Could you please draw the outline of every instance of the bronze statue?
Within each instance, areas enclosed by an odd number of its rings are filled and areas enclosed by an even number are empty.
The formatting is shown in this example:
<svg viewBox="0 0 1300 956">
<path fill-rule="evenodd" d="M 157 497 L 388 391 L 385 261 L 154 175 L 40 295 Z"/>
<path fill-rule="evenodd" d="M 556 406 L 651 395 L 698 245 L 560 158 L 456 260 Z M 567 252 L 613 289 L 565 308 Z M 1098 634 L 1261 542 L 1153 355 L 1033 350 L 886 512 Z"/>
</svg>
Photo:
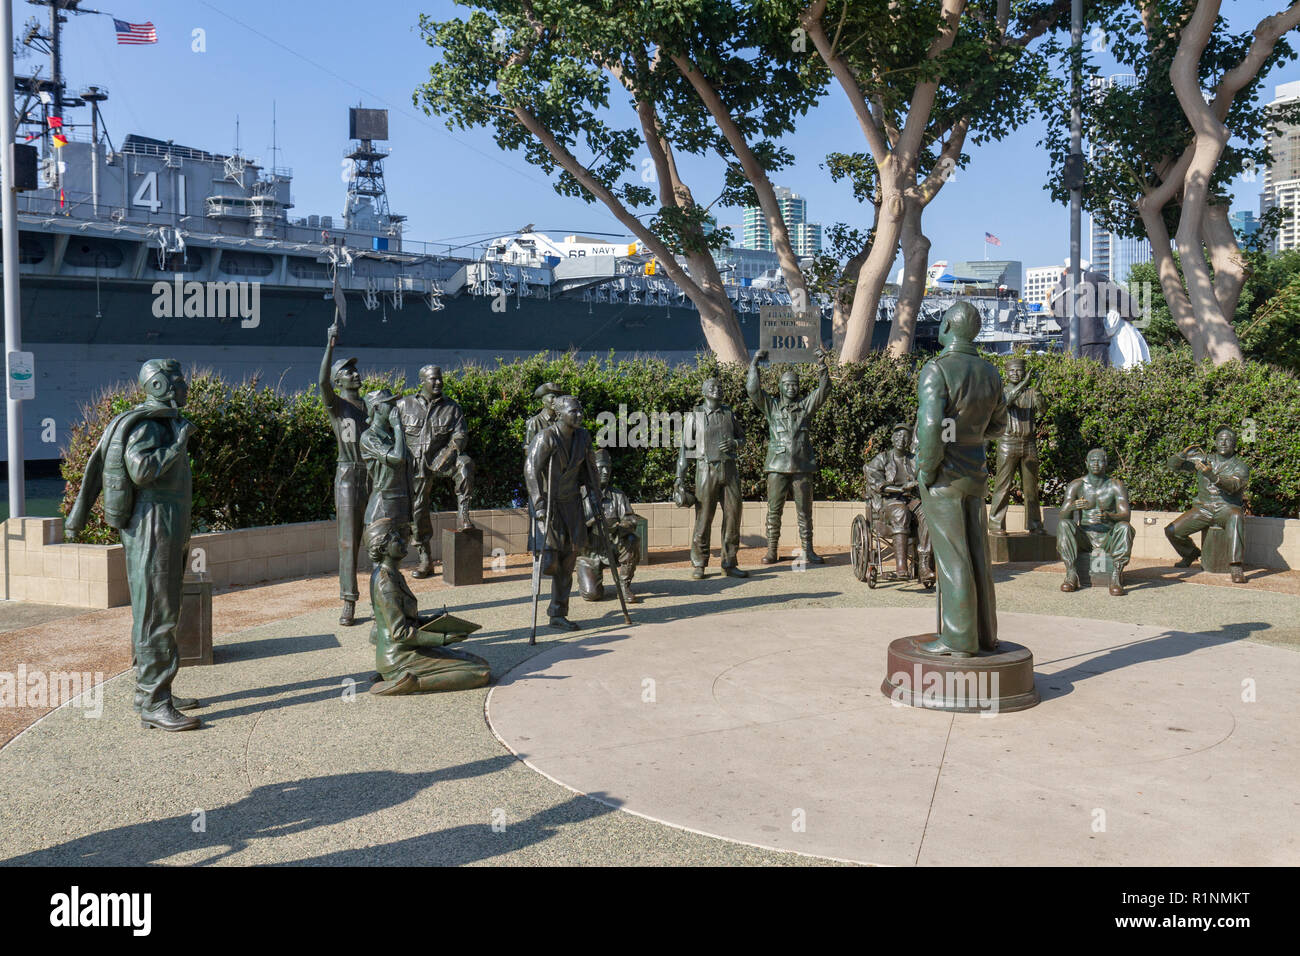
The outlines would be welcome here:
<svg viewBox="0 0 1300 956">
<path fill-rule="evenodd" d="M 561 388 L 553 382 L 545 382 L 534 391 L 534 397 L 540 399 L 542 403 L 542 408 L 538 413 L 529 418 L 526 424 L 526 434 L 524 446 L 525 452 L 529 449 L 538 432 L 554 423 L 555 419 L 554 400 L 564 394 Z"/>
<path fill-rule="evenodd" d="M 1197 492 L 1195 505 L 1164 528 L 1167 538 L 1180 556 L 1177 567 L 1186 568 L 1200 556 L 1200 549 L 1189 539 L 1193 533 L 1213 527 L 1222 528 L 1226 534 L 1232 582 L 1244 584 L 1244 493 L 1249 483 L 1249 467 L 1236 453 L 1236 433 L 1232 428 L 1224 427 L 1215 432 L 1215 450 L 1208 453 L 1198 446 L 1191 446 L 1166 461 L 1171 470 L 1195 470 L 1197 474 Z"/>
<path fill-rule="evenodd" d="M 356 368 L 356 358 L 332 360 L 340 328 L 332 324 L 328 331 L 327 346 L 319 373 L 320 392 L 337 442 L 337 461 L 334 482 L 339 558 L 340 597 L 343 605 L 339 623 L 346 627 L 355 623 L 355 604 L 359 596 L 357 577 L 357 559 L 361 547 L 364 528 L 363 519 L 369 495 L 369 478 L 360 451 L 360 436 L 366 425 L 366 412 L 360 393 L 361 380 Z"/>
<path fill-rule="evenodd" d="M 711 527 L 718 505 L 722 503 L 722 543 L 721 566 L 725 575 L 746 579 L 749 573 L 737 567 L 742 505 L 737 452 L 745 438 L 731 408 L 721 402 L 721 386 L 716 378 L 708 378 L 701 385 L 703 401 L 684 419 L 681 445 L 677 461 L 673 500 L 681 507 L 695 506 L 695 519 L 691 553 L 693 579 L 703 579 L 709 558 Z M 686 474 L 690 458 L 697 459 L 694 496 L 687 491 Z"/>
<path fill-rule="evenodd" d="M 480 626 L 442 612 L 435 615 L 419 615 L 417 600 L 402 576 L 399 565 L 407 553 L 407 533 L 386 516 L 367 527 L 368 551 L 374 564 L 369 586 L 374 619 L 370 638 L 376 649 L 376 668 L 380 679 L 369 688 L 371 693 L 382 696 L 470 689 L 486 685 L 491 677 L 489 664 L 478 656 L 446 646 L 464 639 Z"/>
<path fill-rule="evenodd" d="M 1109 556 L 1113 565 L 1109 594 L 1121 597 L 1125 592 L 1122 572 L 1130 560 L 1135 531 L 1130 521 L 1131 513 L 1127 488 L 1122 481 L 1107 475 L 1108 459 L 1104 449 L 1091 449 L 1086 458 L 1088 474 L 1071 482 L 1067 488 L 1059 515 L 1057 535 L 1057 551 L 1065 565 L 1065 579 L 1061 585 L 1062 592 L 1078 591 L 1079 581 L 1075 564 L 1081 545 L 1087 545 L 1092 552 L 1101 551 Z"/>
<path fill-rule="evenodd" d="M 627 495 L 610 484 L 612 469 L 610 452 L 604 448 L 599 448 L 593 453 L 601 492 L 603 518 L 608 538 L 614 548 L 617 567 L 610 570 L 623 582 L 628 601 L 639 604 L 640 600 L 631 590 L 631 584 L 640 556 L 640 541 L 635 531 L 640 517 L 632 510 Z M 588 548 L 577 558 L 576 569 L 580 594 L 586 601 L 598 601 L 604 598 L 603 570 L 610 562 L 594 535 L 589 539 Z"/>
<path fill-rule="evenodd" d="M 443 395 L 443 374 L 439 366 L 427 365 L 419 370 L 420 387 L 415 394 L 403 397 L 396 403 L 404 432 L 412 492 L 412 508 L 419 563 L 411 576 L 424 579 L 432 574 L 431 544 L 433 532 L 431 514 L 434 477 L 453 477 L 457 501 L 459 530 L 474 528 L 469 516 L 469 504 L 475 471 L 473 461 L 465 452 L 468 442 L 466 420 L 459 404 Z"/>
<path fill-rule="evenodd" d="M 525 479 L 544 545 L 541 557 L 541 572 L 552 576 L 552 587 L 548 615 L 550 625 L 560 630 L 575 630 L 579 625 L 567 619 L 573 574 L 578 555 L 587 548 L 589 538 L 583 501 L 584 491 L 589 515 L 600 515 L 599 482 L 591 434 L 581 426 L 582 406 L 574 396 L 562 396 L 555 401 L 556 423 L 538 432 L 529 450 L 525 465 Z"/>
<path fill-rule="evenodd" d="M 1025 504 L 1025 531 L 1044 535 L 1039 496 L 1039 462 L 1036 443 L 1037 417 L 1043 413 L 1045 407 L 1041 395 L 1032 386 L 1033 374 L 1026 374 L 1024 358 L 1016 356 L 1008 359 L 1006 366 L 1008 385 L 1003 393 L 1008 415 L 1006 428 L 997 438 L 998 462 L 990 512 L 990 530 L 996 534 L 1005 534 L 1006 515 L 1016 474 L 1020 474 Z"/>
<path fill-rule="evenodd" d="M 538 413 L 529 418 L 526 424 L 526 436 L 524 446 L 525 460 L 537 433 L 555 423 L 554 400 L 563 393 L 559 386 L 552 382 L 545 382 L 535 390 L 534 397 L 542 400 L 542 408 Z M 529 518 L 528 551 L 535 556 L 542 548 L 540 526 L 529 499 L 528 504 Z"/>
<path fill-rule="evenodd" d="M 174 697 L 171 687 L 180 665 L 176 634 L 181 609 L 183 579 L 188 563 L 192 499 L 192 473 L 187 448 L 193 425 L 179 414 L 188 396 L 188 386 L 176 359 L 151 359 L 143 364 L 138 379 L 147 399 L 141 404 L 113 418 L 89 459 L 78 496 L 64 526 L 71 537 L 81 532 L 102 489 L 106 522 L 119 530 L 123 546 L 133 617 L 133 661 L 135 669 L 135 708 L 140 714 L 142 727 L 178 732 L 200 727 L 199 719 L 179 711 L 199 706 L 198 700 Z"/>
<path fill-rule="evenodd" d="M 761 389 L 758 364 L 767 358 L 767 350 L 757 350 L 747 372 L 746 389 L 751 402 L 765 416 L 769 429 L 768 447 L 765 466 L 767 481 L 767 551 L 761 560 L 766 564 L 777 562 L 781 520 L 786 498 L 793 496 L 803 553 L 807 563 L 822 564 L 825 560 L 813 551 L 813 477 L 817 466 L 816 455 L 809 438 L 809 419 L 829 396 L 830 380 L 826 353 L 820 347 L 815 353 L 819 363 L 819 382 L 809 396 L 799 399 L 798 374 L 790 369 L 781 376 L 779 394 L 770 396 Z"/>
<path fill-rule="evenodd" d="M 411 502 L 409 472 L 401 417 L 395 405 L 396 398 L 386 387 L 366 394 L 365 401 L 368 417 L 368 426 L 362 433 L 360 441 L 361 451 L 370 479 L 371 491 L 365 514 L 366 527 L 385 516 L 409 532 L 411 517 Z"/>
<path fill-rule="evenodd" d="M 995 366 L 980 358 L 973 342 L 981 327 L 979 312 L 970 304 L 961 301 L 944 312 L 939 333 L 941 352 L 923 366 L 918 379 L 918 484 L 934 552 L 942 613 L 940 631 L 935 640 L 918 645 L 922 651 L 965 658 L 997 647 L 996 601 L 989 557 L 984 497 L 987 484 L 986 443 L 1004 431 L 1007 415 L 1002 383 Z"/>
<path fill-rule="evenodd" d="M 893 535 L 896 569 L 894 579 L 906 579 L 908 575 L 907 557 L 909 536 L 915 532 L 917 540 L 918 577 L 925 583 L 933 579 L 932 553 L 928 527 L 920 501 L 915 456 L 909 452 L 913 430 L 907 423 L 896 423 L 891 432 L 891 447 L 872 458 L 865 467 L 868 492 L 872 502 L 873 514 L 880 517 Z"/>
</svg>

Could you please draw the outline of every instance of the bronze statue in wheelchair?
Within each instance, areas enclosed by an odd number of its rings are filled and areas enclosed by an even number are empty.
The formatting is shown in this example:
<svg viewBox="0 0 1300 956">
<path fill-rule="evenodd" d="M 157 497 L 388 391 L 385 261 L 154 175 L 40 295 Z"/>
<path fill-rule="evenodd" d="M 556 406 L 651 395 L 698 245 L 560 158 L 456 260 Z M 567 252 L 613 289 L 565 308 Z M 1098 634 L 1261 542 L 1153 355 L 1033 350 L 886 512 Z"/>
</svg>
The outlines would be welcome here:
<svg viewBox="0 0 1300 956">
<path fill-rule="evenodd" d="M 899 422 L 891 431 L 891 447 L 872 458 L 864 467 L 867 488 L 864 515 L 855 516 L 851 529 L 851 556 L 855 576 L 875 589 L 879 580 L 894 581 L 918 580 L 926 588 L 933 587 L 935 579 L 928 529 L 920 503 L 914 455 L 908 450 L 912 439 L 912 427 Z M 885 571 L 885 564 L 893 559 L 894 569 Z"/>
</svg>

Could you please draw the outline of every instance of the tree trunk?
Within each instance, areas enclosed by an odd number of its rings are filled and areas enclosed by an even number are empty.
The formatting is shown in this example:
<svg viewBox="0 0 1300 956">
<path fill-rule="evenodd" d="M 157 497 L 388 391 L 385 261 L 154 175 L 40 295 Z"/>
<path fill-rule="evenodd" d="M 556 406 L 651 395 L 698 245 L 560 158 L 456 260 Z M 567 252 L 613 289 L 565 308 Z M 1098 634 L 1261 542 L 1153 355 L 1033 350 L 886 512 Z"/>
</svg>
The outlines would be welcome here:
<svg viewBox="0 0 1300 956">
<path fill-rule="evenodd" d="M 840 280 L 840 284 L 836 287 L 832 325 L 834 348 L 838 351 L 842 350 L 848 327 L 852 301 L 848 291 L 855 286 L 863 264 L 866 260 L 871 246 L 866 245 L 847 261 Z"/>
<path fill-rule="evenodd" d="M 920 305 L 923 297 L 931 243 L 922 230 L 922 213 L 924 206 L 920 199 L 908 197 L 904 202 L 904 215 L 901 232 L 901 244 L 904 258 L 903 277 L 898 296 L 898 302 L 887 346 L 888 353 L 895 358 L 909 353 L 913 348 Z"/>
<path fill-rule="evenodd" d="M 686 258 L 691 270 L 691 274 L 705 294 L 704 304 L 692 298 L 699 309 L 701 324 L 708 346 L 721 362 L 747 364 L 749 360 L 749 354 L 715 261 L 708 252 L 687 254 Z"/>
<path fill-rule="evenodd" d="M 1176 327 L 1192 347 L 1194 357 L 1198 362 L 1206 357 L 1206 341 L 1193 310 L 1175 262 L 1161 208 L 1152 208 L 1143 200 L 1138 205 L 1146 229 L 1163 294 Z"/>
<path fill-rule="evenodd" d="M 841 355 L 841 362 L 863 362 L 870 351 L 881 294 L 898 247 L 903 217 L 903 202 L 901 191 L 895 182 L 885 182 L 882 170 L 883 197 L 873 242 L 868 255 L 860 271 Z"/>
<path fill-rule="evenodd" d="M 1245 258 L 1242 254 L 1235 234 L 1228 219 L 1229 207 L 1223 204 L 1211 203 L 1205 209 L 1205 218 L 1202 224 L 1202 234 L 1214 271 L 1214 291 L 1224 316 L 1231 322 L 1235 314 L 1242 289 L 1250 271 Z"/>
</svg>

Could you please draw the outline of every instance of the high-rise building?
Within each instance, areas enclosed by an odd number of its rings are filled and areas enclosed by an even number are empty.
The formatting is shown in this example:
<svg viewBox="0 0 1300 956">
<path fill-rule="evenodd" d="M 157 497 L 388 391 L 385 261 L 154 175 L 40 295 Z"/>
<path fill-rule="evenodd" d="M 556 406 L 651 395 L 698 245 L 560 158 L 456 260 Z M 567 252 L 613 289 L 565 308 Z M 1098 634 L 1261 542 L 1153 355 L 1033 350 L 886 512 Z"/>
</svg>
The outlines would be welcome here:
<svg viewBox="0 0 1300 956">
<path fill-rule="evenodd" d="M 1264 171 L 1264 182 L 1260 201 L 1261 215 L 1274 208 L 1290 210 L 1290 216 L 1282 222 L 1272 243 L 1272 250 L 1276 252 L 1300 248 L 1300 124 L 1281 123 L 1277 134 L 1270 136 L 1271 163 Z M 1275 89 L 1275 99 L 1268 105 L 1273 108 L 1300 100 L 1300 80 L 1278 85 Z"/>
<path fill-rule="evenodd" d="M 1021 291 L 1021 298 L 1028 303 L 1038 303 L 1044 305 L 1049 305 L 1050 292 L 1060 279 L 1063 269 L 1062 263 L 1048 266 L 1032 267 L 1025 270 L 1025 276 L 1024 287 Z"/>
<path fill-rule="evenodd" d="M 1245 243 L 1251 240 L 1257 234 L 1260 224 L 1259 220 L 1252 211 L 1245 210 L 1238 210 L 1230 213 L 1229 222 L 1239 243 Z"/>
<path fill-rule="evenodd" d="M 792 190 L 777 186 L 775 190 L 778 205 L 788 230 L 792 248 L 796 256 L 803 258 L 820 255 L 822 247 L 820 224 L 807 222 L 807 201 Z M 743 214 L 743 236 L 740 247 L 752 250 L 773 251 L 771 235 L 765 216 L 759 206 L 745 207 Z"/>
<path fill-rule="evenodd" d="M 1152 254 L 1149 241 L 1145 239 L 1127 238 L 1105 229 L 1090 214 L 1089 219 L 1089 256 L 1093 271 L 1102 273 L 1116 283 L 1125 283 L 1134 265 L 1150 261 Z M 1115 87 L 1135 87 L 1138 79 L 1132 74 L 1116 74 L 1111 76 L 1094 78 L 1092 84 L 1095 96 Z M 1106 142 L 1092 141 L 1088 145 L 1089 161 L 1107 148 Z"/>
</svg>

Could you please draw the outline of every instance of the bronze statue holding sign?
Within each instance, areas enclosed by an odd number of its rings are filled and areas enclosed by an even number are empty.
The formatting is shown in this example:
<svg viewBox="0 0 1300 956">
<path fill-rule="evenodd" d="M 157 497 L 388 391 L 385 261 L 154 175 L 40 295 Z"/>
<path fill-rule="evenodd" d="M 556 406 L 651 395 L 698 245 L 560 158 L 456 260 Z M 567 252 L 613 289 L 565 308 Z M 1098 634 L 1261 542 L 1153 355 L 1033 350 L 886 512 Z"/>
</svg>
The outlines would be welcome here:
<svg viewBox="0 0 1300 956">
<path fill-rule="evenodd" d="M 201 726 L 198 719 L 179 712 L 200 705 L 197 700 L 174 697 L 171 687 L 180 665 L 176 636 L 181 611 L 183 580 L 188 561 L 192 502 L 192 473 L 187 449 L 193 425 L 178 412 L 186 403 L 189 388 L 175 359 L 153 359 L 144 363 L 137 379 L 146 396 L 145 402 L 113 418 L 89 459 L 77 499 L 64 524 L 68 534 L 74 536 L 83 529 L 95 500 L 103 490 L 105 520 L 119 530 L 124 552 L 133 619 L 133 660 L 136 680 L 135 707 L 140 714 L 142 727 L 184 732 Z"/>
<path fill-rule="evenodd" d="M 996 602 L 988 549 L 984 496 L 987 485 L 986 442 L 1004 432 L 1007 415 L 1003 386 L 996 367 L 979 356 L 973 340 L 981 328 L 979 312 L 964 301 L 945 311 L 938 335 L 943 350 L 921 369 L 918 384 L 917 465 L 919 489 L 934 551 L 942 613 L 937 639 L 918 645 L 926 653 L 966 657 L 998 648 Z"/>
<path fill-rule="evenodd" d="M 1079 590 L 1079 580 L 1075 564 L 1081 544 L 1086 544 L 1091 551 L 1105 553 L 1114 565 L 1108 593 L 1121 597 L 1125 592 L 1122 572 L 1130 560 L 1135 531 L 1130 521 L 1131 515 L 1128 492 L 1123 482 L 1107 475 L 1108 462 L 1106 452 L 1100 448 L 1089 451 L 1086 460 L 1088 474 L 1071 482 L 1067 488 L 1059 516 L 1057 539 L 1058 553 L 1065 564 L 1065 579 L 1061 586 L 1061 591 L 1070 592 Z"/>
<path fill-rule="evenodd" d="M 721 386 L 716 378 L 708 378 L 701 385 L 703 402 L 684 418 L 674 486 L 674 502 L 680 507 L 695 507 L 695 519 L 691 551 L 692 579 L 702 579 L 709 559 L 711 528 L 718 505 L 722 504 L 722 533 L 721 566 L 725 575 L 746 579 L 749 573 L 737 567 L 742 505 L 737 453 L 745 438 L 731 408 L 721 402 Z M 696 459 L 695 492 L 691 495 L 686 484 L 686 475 L 691 458 Z"/>
<path fill-rule="evenodd" d="M 778 395 L 766 394 L 761 388 L 758 365 L 767 358 L 766 350 L 757 350 L 747 372 L 746 389 L 751 402 L 765 417 L 770 430 L 765 468 L 767 478 L 767 552 L 761 560 L 766 564 L 777 562 L 781 520 L 786 498 L 793 496 L 804 558 L 810 563 L 822 564 L 825 560 L 813 551 L 813 478 L 817 466 L 816 455 L 809 437 L 809 420 L 830 393 L 830 379 L 826 352 L 819 348 L 815 352 L 819 365 L 819 379 L 816 387 L 807 397 L 799 398 L 798 374 L 790 369 L 781 376 Z"/>
<path fill-rule="evenodd" d="M 990 511 L 990 530 L 996 534 L 1005 534 L 1006 515 L 1016 474 L 1020 474 L 1025 504 L 1025 531 L 1037 534 L 1044 534 L 1039 495 L 1039 462 L 1037 450 L 1037 418 L 1045 409 L 1042 397 L 1032 386 L 1033 374 L 1026 374 L 1024 358 L 1011 356 L 1006 363 L 1008 385 L 1003 393 L 1008 416 L 1005 430 L 997 436 L 998 462 Z"/>
<path fill-rule="evenodd" d="M 334 488 L 338 540 L 340 595 L 343 605 L 339 623 L 345 627 L 354 624 L 355 604 L 358 599 L 357 562 L 364 530 L 363 518 L 369 496 L 369 477 L 360 452 L 360 438 L 366 424 L 366 412 L 360 393 L 361 379 L 357 371 L 355 358 L 333 361 L 339 333 L 338 325 L 331 325 L 319 375 L 320 392 L 337 442 L 337 459 Z"/>
<path fill-rule="evenodd" d="M 1249 483 L 1249 467 L 1236 453 L 1236 433 L 1232 428 L 1224 427 L 1216 431 L 1214 451 L 1208 453 L 1198 446 L 1191 446 L 1168 460 L 1167 465 L 1172 471 L 1195 470 L 1197 474 L 1197 495 L 1193 507 L 1165 527 L 1166 536 L 1180 556 L 1176 566 L 1184 568 L 1201 556 L 1201 551 L 1189 538 L 1194 532 L 1220 527 L 1226 535 L 1226 547 L 1233 583 L 1244 583 L 1244 493 Z"/>
<path fill-rule="evenodd" d="M 376 668 L 380 679 L 370 687 L 370 693 L 382 696 L 470 689 L 486 685 L 491 678 L 489 663 L 475 655 L 446 646 L 463 640 L 480 626 L 443 612 L 436 615 L 419 615 L 417 600 L 402 576 L 399 565 L 407 553 L 406 532 L 389 518 L 381 518 L 367 528 L 368 551 L 374 564 L 369 587 L 374 619 L 370 639 L 376 649 Z"/>
<path fill-rule="evenodd" d="M 420 387 L 415 394 L 403 397 L 396 403 L 404 432 L 412 492 L 412 508 L 419 563 L 411 576 L 424 579 L 432 574 L 431 544 L 433 532 L 431 515 L 433 482 L 436 477 L 452 477 L 457 501 L 459 530 L 474 528 L 469 516 L 469 504 L 475 471 L 473 461 L 465 452 L 468 442 L 466 419 L 458 403 L 443 395 L 443 372 L 438 366 L 426 365 L 419 372 Z"/>
</svg>

